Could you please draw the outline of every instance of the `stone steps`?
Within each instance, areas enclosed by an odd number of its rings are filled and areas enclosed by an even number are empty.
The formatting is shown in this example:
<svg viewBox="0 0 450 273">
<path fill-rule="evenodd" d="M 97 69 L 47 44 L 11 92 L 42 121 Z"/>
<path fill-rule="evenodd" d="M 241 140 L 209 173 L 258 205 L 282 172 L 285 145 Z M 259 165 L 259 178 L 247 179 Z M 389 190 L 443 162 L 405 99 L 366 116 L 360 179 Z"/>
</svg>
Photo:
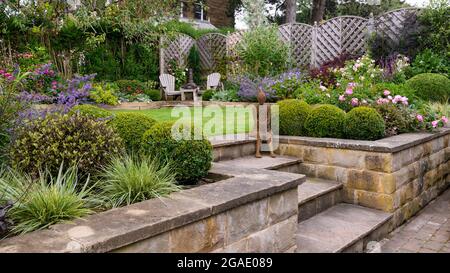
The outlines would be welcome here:
<svg viewBox="0 0 450 273">
<path fill-rule="evenodd" d="M 326 253 L 349 252 L 363 252 L 368 242 L 379 240 L 388 232 L 390 221 L 392 214 L 379 211 L 354 205 L 341 203 L 336 205 L 325 211 L 313 217 L 298 224 L 297 237 L 297 253 Z"/>
<path fill-rule="evenodd" d="M 310 178 L 308 177 L 306 181 L 298 187 L 299 197 L 299 222 L 308 219 L 342 201 L 342 184 L 334 181 L 316 178 Z M 283 172 L 296 173 L 301 173 L 299 172 L 301 161 L 300 159 L 294 157 L 280 156 L 273 158 L 265 154 L 262 158 L 257 158 L 253 156 L 249 156 L 237 158 L 230 160 L 221 161 L 220 163 L 232 167 L 275 170 Z"/>
<path fill-rule="evenodd" d="M 343 184 L 338 182 L 324 179 L 307 177 L 306 181 L 298 186 L 298 209 L 297 252 L 304 253 L 351 252 L 363 252 L 368 242 L 382 239 L 388 232 L 392 214 L 354 205 L 342 203 L 343 191 Z M 279 156 L 272 158 L 266 155 L 259 159 L 252 155 L 221 161 L 219 163 L 233 168 L 278 170 L 282 172 L 301 173 L 301 160 L 294 157 Z"/>
<path fill-rule="evenodd" d="M 328 209 L 333 206 L 342 202 L 342 193 L 343 185 L 337 182 L 323 179 L 316 178 L 312 178 L 308 177 L 306 181 L 298 187 L 299 198 L 299 202 L 298 207 L 299 212 L 298 221 L 300 222 L 308 219 Z"/>
</svg>

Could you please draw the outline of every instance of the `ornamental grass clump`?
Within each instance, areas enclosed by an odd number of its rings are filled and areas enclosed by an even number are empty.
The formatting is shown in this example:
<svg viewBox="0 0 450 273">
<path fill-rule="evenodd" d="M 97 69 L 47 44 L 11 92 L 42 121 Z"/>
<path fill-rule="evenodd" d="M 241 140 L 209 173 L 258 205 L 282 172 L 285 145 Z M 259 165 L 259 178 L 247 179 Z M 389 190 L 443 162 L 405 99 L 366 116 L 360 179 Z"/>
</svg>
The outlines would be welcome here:
<svg viewBox="0 0 450 273">
<path fill-rule="evenodd" d="M 165 196 L 180 189 L 176 184 L 175 174 L 169 164 L 163 164 L 156 159 L 151 159 L 147 157 L 140 157 L 127 155 L 124 157 L 117 157 L 107 166 L 104 169 L 100 176 L 100 195 L 107 200 L 107 204 L 111 207 L 119 207 L 159 197 Z"/>
<path fill-rule="evenodd" d="M 68 168 L 64 172 L 62 164 L 56 177 L 47 171 L 41 172 L 37 179 L 33 179 L 31 176 L 25 175 L 13 170 L 5 170 L 0 173 L 0 203 L 5 203 L 9 201 L 15 202 L 7 214 L 7 218 L 12 224 L 11 233 L 16 234 L 21 234 L 33 231 L 47 228 L 52 225 L 86 216 L 93 213 L 95 208 L 99 206 L 99 201 L 92 192 L 92 186 L 89 186 L 89 177 L 81 182 L 78 178 L 77 168 L 73 167 Z"/>
</svg>

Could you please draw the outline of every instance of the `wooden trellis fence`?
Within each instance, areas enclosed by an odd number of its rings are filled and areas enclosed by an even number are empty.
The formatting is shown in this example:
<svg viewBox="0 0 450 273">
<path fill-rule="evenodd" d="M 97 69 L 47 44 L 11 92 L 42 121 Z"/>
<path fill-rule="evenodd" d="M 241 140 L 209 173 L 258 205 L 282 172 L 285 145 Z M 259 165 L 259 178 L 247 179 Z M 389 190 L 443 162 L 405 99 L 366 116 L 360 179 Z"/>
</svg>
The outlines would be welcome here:
<svg viewBox="0 0 450 273">
<path fill-rule="evenodd" d="M 297 66 L 311 66 L 316 67 L 336 57 L 345 52 L 354 55 L 361 55 L 365 53 L 367 39 L 373 33 L 379 34 L 386 38 L 389 46 L 399 42 L 399 38 L 405 31 L 405 25 L 415 21 L 419 8 L 405 8 L 388 12 L 375 17 L 365 18 L 354 16 L 342 16 L 334 18 L 313 26 L 299 23 L 282 25 L 279 28 L 280 40 L 289 45 L 291 62 Z M 241 31 L 226 35 L 214 33 L 205 35 L 196 40 L 186 35 L 180 35 L 169 41 L 162 41 L 160 53 L 160 67 L 161 73 L 166 72 L 170 61 L 175 61 L 180 65 L 184 65 L 191 47 L 195 45 L 199 51 L 202 68 L 213 72 L 219 60 L 235 56 L 234 49 L 241 40 L 245 32 Z"/>
</svg>

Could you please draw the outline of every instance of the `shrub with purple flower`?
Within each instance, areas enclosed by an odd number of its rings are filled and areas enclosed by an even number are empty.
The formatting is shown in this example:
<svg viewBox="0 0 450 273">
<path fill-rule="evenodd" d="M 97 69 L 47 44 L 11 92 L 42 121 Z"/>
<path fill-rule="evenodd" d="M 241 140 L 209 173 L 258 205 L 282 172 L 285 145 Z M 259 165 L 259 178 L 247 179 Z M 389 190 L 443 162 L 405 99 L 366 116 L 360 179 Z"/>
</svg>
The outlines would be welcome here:
<svg viewBox="0 0 450 273">
<path fill-rule="evenodd" d="M 268 101 L 276 101 L 276 100 L 292 98 L 294 97 L 294 93 L 303 81 L 302 75 L 299 69 L 295 69 L 283 73 L 277 76 L 273 77 L 255 77 L 251 78 L 247 76 L 244 76 L 233 80 L 234 82 L 239 83 L 240 87 L 238 94 L 241 99 L 245 101 L 256 101 L 256 96 L 260 88 L 266 95 Z"/>
<path fill-rule="evenodd" d="M 49 96 L 44 94 L 37 93 L 25 91 L 23 91 L 18 94 L 19 101 L 20 100 L 26 103 L 45 104 L 49 104 L 55 102 L 54 97 Z"/>
<path fill-rule="evenodd" d="M 380 66 L 383 70 L 382 78 L 386 81 L 390 81 L 398 83 L 403 83 L 406 79 L 405 70 L 410 66 L 410 62 L 409 58 L 403 55 L 399 54 L 394 54 L 384 59 L 380 60 Z"/>
<path fill-rule="evenodd" d="M 57 96 L 60 90 L 60 85 L 61 79 L 59 75 L 56 71 L 52 63 L 48 63 L 37 66 L 34 70 L 33 69 L 25 79 L 23 79 L 23 83 L 24 91 L 31 93 L 36 93 L 45 94 L 49 96 Z"/>
<path fill-rule="evenodd" d="M 57 100 L 58 104 L 63 105 L 66 111 L 67 110 L 80 103 L 88 100 L 89 95 L 92 88 L 92 81 L 97 75 L 93 74 L 91 75 L 81 76 L 77 75 L 72 79 L 67 81 L 62 87 L 63 90 L 58 94 Z"/>
</svg>

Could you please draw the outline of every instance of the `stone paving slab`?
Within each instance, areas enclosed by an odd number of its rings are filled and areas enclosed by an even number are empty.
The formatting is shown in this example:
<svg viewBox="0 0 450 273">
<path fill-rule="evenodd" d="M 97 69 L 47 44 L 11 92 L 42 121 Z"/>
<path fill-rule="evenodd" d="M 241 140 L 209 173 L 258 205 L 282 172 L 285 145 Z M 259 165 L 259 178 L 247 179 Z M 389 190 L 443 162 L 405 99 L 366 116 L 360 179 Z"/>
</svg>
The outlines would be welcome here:
<svg viewBox="0 0 450 273">
<path fill-rule="evenodd" d="M 308 177 L 304 183 L 299 186 L 299 204 L 302 204 L 311 200 L 317 197 L 325 194 L 342 188 L 344 184 L 334 181 L 317 178 L 312 178 Z"/>
<path fill-rule="evenodd" d="M 299 223 L 297 233 L 297 252 L 302 253 L 331 253 L 340 252 L 351 246 L 367 236 L 392 218 L 392 214 L 358 206 L 349 204 L 339 204 L 305 221 Z"/>
<path fill-rule="evenodd" d="M 243 134 L 225 135 L 213 136 L 208 138 L 214 148 L 222 147 L 225 146 L 236 145 L 255 142 L 256 144 L 256 138 L 255 138 L 248 133 Z"/>
<path fill-rule="evenodd" d="M 275 170 L 285 166 L 290 165 L 301 163 L 299 159 L 294 157 L 280 156 L 273 158 L 269 156 L 264 156 L 261 158 L 257 158 L 254 156 L 248 156 L 230 160 L 222 161 L 219 163 L 232 167 L 240 167 L 258 169 L 262 169 Z"/>
<path fill-rule="evenodd" d="M 278 142 L 285 144 L 293 144 L 309 146 L 333 148 L 357 150 L 375 152 L 387 152 L 392 153 L 401 151 L 419 144 L 427 142 L 445 135 L 450 134 L 450 128 L 441 128 L 435 133 L 427 133 L 423 132 L 413 133 L 407 133 L 374 141 L 351 140 L 347 139 L 323 138 L 305 137 L 283 136 L 279 136 Z"/>
<path fill-rule="evenodd" d="M 413 218 L 390 234 L 382 243 L 381 252 L 388 253 L 450 253 L 450 189 L 449 189 L 427 206 Z"/>
</svg>

